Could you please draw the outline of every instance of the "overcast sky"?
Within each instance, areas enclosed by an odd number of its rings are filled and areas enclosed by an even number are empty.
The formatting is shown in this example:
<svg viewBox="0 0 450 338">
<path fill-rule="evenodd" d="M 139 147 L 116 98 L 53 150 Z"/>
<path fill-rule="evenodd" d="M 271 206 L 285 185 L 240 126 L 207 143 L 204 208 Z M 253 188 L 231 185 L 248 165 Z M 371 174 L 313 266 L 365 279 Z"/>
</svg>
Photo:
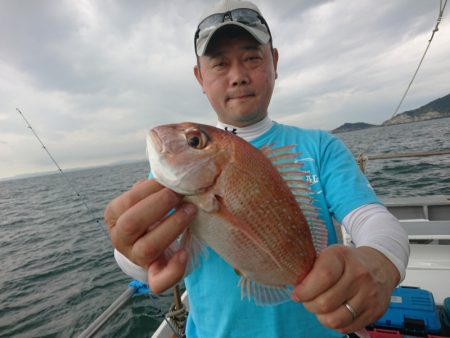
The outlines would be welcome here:
<svg viewBox="0 0 450 338">
<path fill-rule="evenodd" d="M 39 171 L 54 170 L 54 166 L 15 109 L 20 109 L 63 169 L 112 163 L 116 161 L 145 158 L 145 138 L 147 129 L 158 124 L 188 121 L 215 124 L 216 118 L 193 75 L 194 56 L 193 36 L 201 14 L 211 0 L 180 1 L 145 0 L 125 1 L 113 0 L 17 1 L 0 0 L 0 178 Z M 277 1 L 261 0 L 256 2 L 269 24 L 280 55 L 278 77 L 269 112 L 273 120 L 309 128 L 333 129 L 346 122 L 365 122 L 378 124 L 391 117 L 425 49 L 438 15 L 440 0 L 371 0 L 343 1 L 283 0 Z M 422 67 L 401 111 L 415 108 L 450 93 L 450 20 L 447 9 Z"/>
</svg>

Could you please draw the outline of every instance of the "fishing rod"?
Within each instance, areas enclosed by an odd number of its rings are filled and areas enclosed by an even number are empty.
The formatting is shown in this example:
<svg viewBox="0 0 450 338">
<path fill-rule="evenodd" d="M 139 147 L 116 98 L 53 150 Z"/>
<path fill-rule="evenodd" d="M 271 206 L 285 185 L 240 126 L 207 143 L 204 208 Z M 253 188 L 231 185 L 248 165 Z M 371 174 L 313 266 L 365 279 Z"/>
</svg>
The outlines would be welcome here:
<svg viewBox="0 0 450 338">
<path fill-rule="evenodd" d="M 78 338 L 86 338 L 91 337 L 105 324 L 107 320 L 123 306 L 129 298 L 136 294 L 144 293 L 141 290 L 147 287 L 141 283 L 137 286 L 133 284 L 134 281 L 130 283 L 129 288 L 112 304 L 85 330 L 81 334 Z M 39 136 L 19 108 L 16 108 L 17 111 L 49 157 L 72 190 L 73 190 L 88 212 L 91 217 L 95 220 L 97 224 L 101 225 L 108 238 L 109 236 L 106 230 L 106 226 L 102 225 L 99 218 L 94 217 L 94 213 L 86 202 L 86 198 L 80 193 L 73 183 L 65 173 L 43 142 Z M 175 320 L 179 316 L 183 317 L 185 308 L 181 301 L 179 286 L 177 284 L 174 288 L 175 307 L 171 311 L 173 314 L 169 317 L 169 313 L 164 318 L 168 325 L 175 335 L 177 337 L 184 337 L 184 327 L 180 330 L 177 326 L 170 322 L 169 318 Z M 160 313 L 164 312 L 160 306 L 156 304 L 152 298 L 150 293 L 148 293 L 149 298 L 155 308 L 159 310 Z"/>
<path fill-rule="evenodd" d="M 41 145 L 44 150 L 50 158 L 58 170 L 61 175 L 63 176 L 67 183 L 74 192 L 84 206 L 88 212 L 92 219 L 94 219 L 97 224 L 102 226 L 105 232 L 107 230 L 100 223 L 99 218 L 95 217 L 94 213 L 90 207 L 89 207 L 85 201 L 85 197 L 80 193 L 72 182 L 67 176 L 55 159 L 50 152 L 43 142 L 24 115 L 20 109 L 16 108 L 16 110 L 25 122 L 27 126 Z"/>
</svg>

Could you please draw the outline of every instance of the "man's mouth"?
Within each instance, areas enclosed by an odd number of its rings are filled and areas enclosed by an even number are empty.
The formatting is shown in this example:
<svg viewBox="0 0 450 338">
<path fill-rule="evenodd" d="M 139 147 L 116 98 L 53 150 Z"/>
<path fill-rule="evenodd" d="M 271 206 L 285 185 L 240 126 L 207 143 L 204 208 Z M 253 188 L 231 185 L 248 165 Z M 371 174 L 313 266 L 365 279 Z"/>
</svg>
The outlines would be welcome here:
<svg viewBox="0 0 450 338">
<path fill-rule="evenodd" d="M 256 96 L 255 95 L 254 93 L 246 93 L 242 94 L 230 95 L 227 99 L 227 101 L 234 100 L 243 100 L 252 97 Z"/>
</svg>

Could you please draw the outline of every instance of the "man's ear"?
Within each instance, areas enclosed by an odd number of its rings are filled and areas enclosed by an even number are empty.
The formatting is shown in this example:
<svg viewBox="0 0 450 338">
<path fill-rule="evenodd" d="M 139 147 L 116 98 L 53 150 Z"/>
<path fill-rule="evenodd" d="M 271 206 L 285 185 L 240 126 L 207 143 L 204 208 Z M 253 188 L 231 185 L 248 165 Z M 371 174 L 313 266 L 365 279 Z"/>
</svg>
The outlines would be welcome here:
<svg viewBox="0 0 450 338">
<path fill-rule="evenodd" d="M 194 74 L 198 82 L 202 88 L 203 93 L 205 93 L 205 91 L 203 89 L 203 79 L 201 73 L 200 67 L 197 63 L 197 65 L 195 65 L 193 71 L 194 69 Z"/>
<path fill-rule="evenodd" d="M 278 57 L 279 59 L 278 50 L 275 48 L 273 48 L 272 52 L 273 60 L 273 64 L 275 72 L 275 79 L 277 79 L 278 75 L 277 71 Z"/>
</svg>

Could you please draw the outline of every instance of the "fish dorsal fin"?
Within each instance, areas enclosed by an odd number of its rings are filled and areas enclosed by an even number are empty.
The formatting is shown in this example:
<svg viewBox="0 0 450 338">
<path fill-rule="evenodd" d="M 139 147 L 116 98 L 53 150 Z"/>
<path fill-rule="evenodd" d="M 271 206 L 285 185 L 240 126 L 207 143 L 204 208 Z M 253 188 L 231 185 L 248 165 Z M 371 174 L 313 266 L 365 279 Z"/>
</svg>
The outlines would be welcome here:
<svg viewBox="0 0 450 338">
<path fill-rule="evenodd" d="M 326 225 L 319 217 L 319 209 L 314 204 L 313 196 L 314 192 L 310 187 L 310 183 L 306 181 L 307 172 L 300 170 L 304 163 L 296 161 L 300 153 L 291 151 L 295 148 L 295 145 L 290 145 L 278 147 L 271 145 L 265 145 L 260 149 L 263 153 L 272 163 L 288 186 L 295 198 L 308 223 L 313 242 L 316 252 L 322 251 L 328 244 L 328 237 Z"/>
</svg>

